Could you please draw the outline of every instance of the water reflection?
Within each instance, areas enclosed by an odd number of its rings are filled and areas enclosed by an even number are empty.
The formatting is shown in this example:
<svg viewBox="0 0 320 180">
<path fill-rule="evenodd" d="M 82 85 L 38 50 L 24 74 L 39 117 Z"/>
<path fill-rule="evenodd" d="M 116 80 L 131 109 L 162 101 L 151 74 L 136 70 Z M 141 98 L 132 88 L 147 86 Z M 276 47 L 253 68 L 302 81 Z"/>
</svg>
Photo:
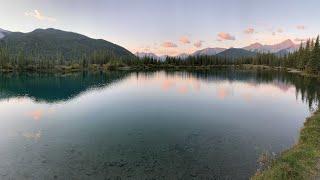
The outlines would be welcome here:
<svg viewBox="0 0 320 180">
<path fill-rule="evenodd" d="M 0 179 L 144 179 L 160 178 L 161 179 L 246 179 L 255 172 L 259 155 L 265 151 L 278 153 L 293 145 L 304 122 L 304 118 L 310 114 L 309 107 L 316 108 L 319 100 L 319 82 L 315 79 L 279 72 L 253 71 L 213 70 L 215 71 L 167 72 L 163 71 L 153 72 L 136 72 L 80 73 L 68 75 L 18 74 L 0 74 Z"/>
<path fill-rule="evenodd" d="M 41 130 L 39 130 L 35 132 L 26 132 L 22 134 L 22 136 L 28 139 L 38 141 L 41 137 Z"/>
<path fill-rule="evenodd" d="M 31 98 L 38 102 L 55 103 L 62 101 L 67 101 L 92 88 L 97 88 L 111 85 L 116 82 L 126 77 L 129 74 L 125 72 L 108 72 L 104 73 L 100 72 L 93 73 L 85 72 L 80 73 L 64 74 L 23 73 L 0 73 L 0 99 L 8 99 L 14 97 L 21 97 L 26 96 Z M 21 98 L 19 99 L 23 101 L 25 99 Z"/>
</svg>

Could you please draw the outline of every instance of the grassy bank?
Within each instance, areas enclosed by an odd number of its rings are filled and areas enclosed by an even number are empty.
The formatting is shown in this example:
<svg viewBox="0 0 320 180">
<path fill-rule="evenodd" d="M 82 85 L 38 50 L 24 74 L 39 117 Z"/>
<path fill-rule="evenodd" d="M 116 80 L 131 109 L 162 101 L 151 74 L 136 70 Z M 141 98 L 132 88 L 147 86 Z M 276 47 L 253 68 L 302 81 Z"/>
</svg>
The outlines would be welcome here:
<svg viewBox="0 0 320 180">
<path fill-rule="evenodd" d="M 316 179 L 320 179 L 320 110 L 311 117 L 307 119 L 302 130 L 301 129 L 299 140 L 297 144 L 290 149 L 284 152 L 276 159 L 271 161 L 264 171 L 256 173 L 252 178 L 252 180 L 293 180 Z"/>
</svg>

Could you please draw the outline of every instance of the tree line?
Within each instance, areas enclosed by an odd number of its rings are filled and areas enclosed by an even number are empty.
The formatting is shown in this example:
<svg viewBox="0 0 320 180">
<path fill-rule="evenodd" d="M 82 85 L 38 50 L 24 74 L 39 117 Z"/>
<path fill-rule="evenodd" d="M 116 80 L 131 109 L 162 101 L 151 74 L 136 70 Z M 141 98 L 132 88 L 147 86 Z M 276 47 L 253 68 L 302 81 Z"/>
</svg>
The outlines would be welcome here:
<svg viewBox="0 0 320 180">
<path fill-rule="evenodd" d="M 27 53 L 23 50 L 14 53 L 10 52 L 10 48 L 2 44 L 0 47 L 0 66 L 3 68 L 14 68 L 23 69 L 30 68 L 48 69 L 53 68 L 58 65 L 63 66 L 78 65 L 79 67 L 86 68 L 90 65 L 93 64 L 102 66 L 107 64 L 117 66 L 158 66 L 162 65 L 183 66 L 199 66 L 222 65 L 240 65 L 244 64 L 263 65 L 275 67 L 281 67 L 292 68 L 314 74 L 319 74 L 320 70 L 320 57 L 319 36 L 315 39 L 310 39 L 300 45 L 299 49 L 290 53 L 282 55 L 277 55 L 273 53 L 257 53 L 257 55 L 253 57 L 245 57 L 234 59 L 218 56 L 190 56 L 186 58 L 174 57 L 167 57 L 163 60 L 156 59 L 151 57 L 135 58 L 126 58 L 118 57 L 107 51 L 101 50 L 93 51 L 89 53 L 72 53 L 78 56 L 72 57 L 65 57 L 62 52 L 57 51 L 55 55 L 50 54 L 49 57 L 45 52 L 29 52 Z"/>
<path fill-rule="evenodd" d="M 22 49 L 16 52 L 12 52 L 9 46 L 2 44 L 0 46 L 0 68 L 7 69 L 52 69 L 58 66 L 77 66 L 80 68 L 86 68 L 93 64 L 102 66 L 107 64 L 114 65 L 130 64 L 128 62 L 132 60 L 132 57 L 120 57 L 113 54 L 112 52 L 104 50 L 95 50 L 89 53 L 85 53 L 78 50 L 74 50 L 74 52 L 68 54 L 73 54 L 73 56 L 68 55 L 58 50 L 54 54 L 46 52 L 46 50 L 29 51 Z"/>
</svg>

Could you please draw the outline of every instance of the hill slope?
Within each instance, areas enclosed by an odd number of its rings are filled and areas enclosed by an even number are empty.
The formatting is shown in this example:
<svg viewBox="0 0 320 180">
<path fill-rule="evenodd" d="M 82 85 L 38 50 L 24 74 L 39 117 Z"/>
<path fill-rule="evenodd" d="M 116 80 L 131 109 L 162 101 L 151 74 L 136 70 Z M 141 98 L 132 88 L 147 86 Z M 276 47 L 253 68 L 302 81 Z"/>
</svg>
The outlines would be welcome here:
<svg viewBox="0 0 320 180">
<path fill-rule="evenodd" d="M 24 56 L 33 58 L 36 57 L 54 59 L 58 57 L 68 61 L 69 60 L 75 60 L 85 57 L 97 55 L 99 54 L 100 56 L 118 59 L 131 58 L 135 56 L 132 53 L 122 47 L 107 41 L 100 39 L 93 39 L 80 34 L 49 28 L 51 29 L 37 29 L 29 33 L 13 32 L 8 34 L 0 40 L 0 45 L 6 46 L 8 50 L 10 55 L 14 55 L 22 52 Z"/>
<path fill-rule="evenodd" d="M 253 57 L 257 54 L 254 52 L 249 51 L 239 48 L 231 48 L 229 49 L 228 49 L 224 51 L 217 54 L 217 56 L 222 57 L 226 57 L 228 59 L 236 59 L 244 57 Z"/>
</svg>

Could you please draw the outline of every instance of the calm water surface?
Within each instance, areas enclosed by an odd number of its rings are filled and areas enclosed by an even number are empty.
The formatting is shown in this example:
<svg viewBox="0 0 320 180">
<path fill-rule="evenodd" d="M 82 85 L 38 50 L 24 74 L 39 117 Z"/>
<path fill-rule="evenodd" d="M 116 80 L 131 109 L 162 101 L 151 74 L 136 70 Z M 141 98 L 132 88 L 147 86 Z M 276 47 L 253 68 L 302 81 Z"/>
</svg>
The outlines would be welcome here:
<svg viewBox="0 0 320 180">
<path fill-rule="evenodd" d="M 0 74 L 0 179 L 153 179 L 247 179 L 259 168 L 257 158 L 264 152 L 278 153 L 291 146 L 296 142 L 305 118 L 309 115 L 316 103 L 320 89 L 316 80 L 305 78 L 292 74 L 223 70 L 202 72 L 135 72 L 83 73 L 67 75 L 27 74 Z"/>
</svg>

